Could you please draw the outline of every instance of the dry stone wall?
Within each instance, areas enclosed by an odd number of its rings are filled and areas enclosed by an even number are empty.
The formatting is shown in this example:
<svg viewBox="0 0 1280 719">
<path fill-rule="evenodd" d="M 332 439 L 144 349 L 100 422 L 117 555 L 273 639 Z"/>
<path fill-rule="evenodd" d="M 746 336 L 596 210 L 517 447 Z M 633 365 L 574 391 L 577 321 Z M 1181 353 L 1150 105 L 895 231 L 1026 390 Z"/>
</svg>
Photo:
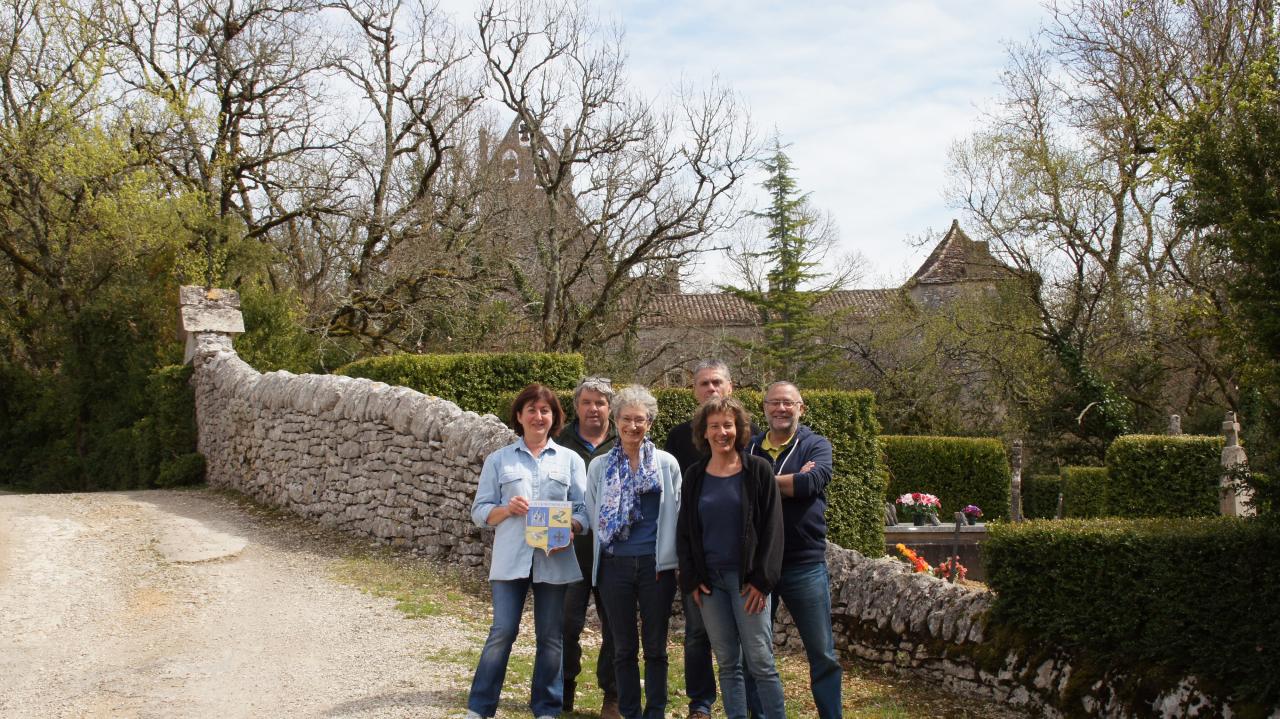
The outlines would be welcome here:
<svg viewBox="0 0 1280 719">
<path fill-rule="evenodd" d="M 470 520 L 470 506 L 483 458 L 494 449 L 513 441 L 515 434 L 494 417 L 464 411 L 451 402 L 410 390 L 362 379 L 330 375 L 296 375 L 286 372 L 259 373 L 225 348 L 198 357 L 194 377 L 200 452 L 206 457 L 208 481 L 329 526 L 399 546 L 411 546 L 430 556 L 472 567 L 486 565 L 491 533 L 480 530 Z"/>
<path fill-rule="evenodd" d="M 259 373 L 236 356 L 226 335 L 196 334 L 192 344 L 199 447 L 206 459 L 208 481 L 329 526 L 469 567 L 486 566 L 492 534 L 478 529 L 470 520 L 470 506 L 484 456 L 515 439 L 514 433 L 492 416 L 463 411 L 452 402 L 356 377 Z M 832 545 L 828 550 L 836 644 L 841 655 L 868 661 L 958 692 L 1026 709 L 1038 716 L 1218 716 L 1223 707 L 1198 690 L 1193 678 L 1152 694 L 1155 698 L 1140 708 L 1125 705 L 1117 689 L 1130 680 L 1117 671 L 1082 687 L 1073 682 L 1073 657 L 1051 648 L 1014 648 L 987 625 L 993 595 L 911 572 L 906 564 L 886 558 L 872 559 Z M 777 641 L 787 649 L 802 652 L 802 645 L 784 606 L 780 611 Z"/>
</svg>

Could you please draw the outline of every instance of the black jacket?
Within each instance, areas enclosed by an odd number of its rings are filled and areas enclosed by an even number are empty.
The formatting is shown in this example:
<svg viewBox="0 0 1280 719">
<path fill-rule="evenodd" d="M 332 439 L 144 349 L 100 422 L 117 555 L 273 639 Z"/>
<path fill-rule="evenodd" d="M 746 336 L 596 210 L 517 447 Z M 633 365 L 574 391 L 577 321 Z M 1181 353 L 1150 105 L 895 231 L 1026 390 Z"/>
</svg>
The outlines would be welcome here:
<svg viewBox="0 0 1280 719">
<path fill-rule="evenodd" d="M 578 430 L 578 423 L 576 419 L 564 428 L 556 439 L 557 443 L 577 453 L 583 460 L 585 465 L 589 465 L 594 458 L 607 454 L 613 447 L 617 440 L 616 430 L 611 423 L 606 440 L 591 451 L 584 445 Z M 593 567 L 593 539 L 589 532 L 585 531 L 574 537 L 574 550 L 586 582 L 590 584 Z"/>
<path fill-rule="evenodd" d="M 826 438 L 802 424 L 787 447 L 783 449 L 776 461 L 762 448 L 763 432 L 754 437 L 748 449 L 750 453 L 771 463 L 775 475 L 794 474 L 794 496 L 781 498 L 785 538 L 784 561 L 787 565 L 825 561 L 827 526 L 825 519 L 827 500 L 825 490 L 832 477 L 832 445 Z M 809 472 L 798 473 L 799 468 L 811 460 L 815 462 L 815 468 Z"/>
<path fill-rule="evenodd" d="M 741 456 L 743 467 L 743 533 L 741 539 L 741 561 L 739 576 L 765 594 L 769 594 L 780 577 L 784 542 L 780 495 L 771 469 L 766 461 L 743 452 Z M 681 590 L 690 594 L 700 585 L 709 583 L 702 539 L 702 522 L 698 510 L 699 501 L 709 458 L 704 458 L 684 472 L 676 534 Z"/>
</svg>

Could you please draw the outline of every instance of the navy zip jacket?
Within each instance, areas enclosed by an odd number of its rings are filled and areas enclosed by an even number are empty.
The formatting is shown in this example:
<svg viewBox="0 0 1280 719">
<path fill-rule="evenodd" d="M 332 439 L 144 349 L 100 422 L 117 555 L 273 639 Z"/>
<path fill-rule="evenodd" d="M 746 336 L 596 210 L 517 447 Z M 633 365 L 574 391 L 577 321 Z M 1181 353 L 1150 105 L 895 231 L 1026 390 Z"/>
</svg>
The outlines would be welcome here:
<svg viewBox="0 0 1280 719">
<path fill-rule="evenodd" d="M 780 453 L 776 462 L 762 446 L 765 432 L 754 436 L 747 451 L 771 463 L 775 475 L 794 474 L 794 496 L 781 498 L 785 540 L 783 560 L 786 565 L 825 561 L 827 526 L 825 519 L 827 500 L 825 490 L 832 477 L 832 445 L 826 438 L 812 431 L 808 426 L 801 424 L 792 440 Z M 800 474 L 799 469 L 810 461 L 815 462 L 815 469 Z"/>
<path fill-rule="evenodd" d="M 744 452 L 742 454 L 743 476 L 742 508 L 743 520 L 739 576 L 744 585 L 749 583 L 768 595 L 781 576 L 783 539 L 780 494 L 767 462 Z M 698 507 L 709 458 L 704 458 L 685 471 L 681 492 L 681 503 L 677 522 L 676 539 L 680 587 L 684 594 L 692 593 L 700 584 L 710 584 L 703 548 L 702 525 Z"/>
</svg>

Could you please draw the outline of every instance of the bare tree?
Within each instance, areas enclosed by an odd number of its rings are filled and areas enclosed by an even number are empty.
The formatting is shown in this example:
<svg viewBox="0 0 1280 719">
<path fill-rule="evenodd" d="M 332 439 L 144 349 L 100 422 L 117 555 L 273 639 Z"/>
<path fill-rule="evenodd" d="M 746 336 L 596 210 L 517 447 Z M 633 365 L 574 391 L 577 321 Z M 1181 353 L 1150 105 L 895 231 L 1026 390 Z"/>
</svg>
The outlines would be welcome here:
<svg viewBox="0 0 1280 719">
<path fill-rule="evenodd" d="M 595 349 L 630 333 L 661 285 L 656 280 L 710 245 L 709 238 L 734 222 L 733 193 L 749 168 L 755 147 L 747 119 L 731 92 L 716 86 L 703 91 L 680 89 L 669 108 L 662 108 L 628 91 L 620 30 L 598 26 L 584 5 L 572 2 L 489 2 L 478 12 L 477 45 L 491 81 L 492 95 L 514 115 L 530 139 L 535 192 L 504 202 L 523 213 L 522 222 L 509 224 L 505 242 L 514 248 L 510 270 L 540 347 L 549 350 Z"/>
<path fill-rule="evenodd" d="M 344 204 L 333 245 L 346 253 L 344 283 L 326 323 L 331 335 L 354 337 L 374 351 L 387 347 L 421 347 L 435 316 L 457 310 L 451 299 L 462 285 L 478 282 L 477 266 L 467 260 L 476 230 L 479 181 L 477 107 L 482 97 L 482 75 L 468 63 L 468 54 L 446 17 L 422 3 L 397 0 L 352 0 L 335 3 L 350 31 L 349 41 L 334 52 L 328 64 L 355 88 L 359 126 L 352 141 L 344 146 L 350 200 Z"/>
<path fill-rule="evenodd" d="M 346 178 L 323 170 L 332 162 L 327 156 L 342 142 L 341 126 L 326 121 L 322 99 L 321 36 L 314 32 L 318 4 L 310 0 L 249 0 L 245 2 L 148 0 L 111 0 L 101 9 L 87 8 L 95 22 L 108 23 L 119 83 L 129 91 L 137 143 L 156 156 L 182 190 L 202 194 L 210 217 L 198 228 L 207 254 L 205 281 L 227 271 L 225 260 L 230 244 L 241 238 L 268 245 L 280 227 L 300 218 L 315 218 L 332 210 Z"/>
<path fill-rule="evenodd" d="M 1233 402 L 1230 379 L 1201 363 L 1212 354 L 1203 347 L 1188 347 L 1189 334 L 1170 330 L 1169 309 L 1196 299 L 1201 290 L 1186 281 L 1203 270 L 1192 266 L 1205 258 L 1199 237 L 1178 223 L 1172 210 L 1180 181 L 1161 159 L 1163 127 L 1197 100 L 1196 77 L 1204 65 L 1240 63 L 1267 26 L 1260 4 L 1218 0 L 1174 4 L 1152 1 L 1120 5 L 1096 0 L 1051 3 L 1048 24 L 1030 44 L 1012 47 L 1001 106 L 991 115 L 985 129 L 953 148 L 950 200 L 968 213 L 968 225 L 1022 276 L 1038 320 L 1029 330 L 1058 361 L 1074 394 L 1069 410 L 1082 418 L 1067 429 L 1102 440 L 1135 426 L 1141 416 L 1164 415 L 1167 383 L 1190 372 L 1223 377 L 1213 394 Z M 1171 356 L 1191 365 L 1170 365 Z"/>
</svg>

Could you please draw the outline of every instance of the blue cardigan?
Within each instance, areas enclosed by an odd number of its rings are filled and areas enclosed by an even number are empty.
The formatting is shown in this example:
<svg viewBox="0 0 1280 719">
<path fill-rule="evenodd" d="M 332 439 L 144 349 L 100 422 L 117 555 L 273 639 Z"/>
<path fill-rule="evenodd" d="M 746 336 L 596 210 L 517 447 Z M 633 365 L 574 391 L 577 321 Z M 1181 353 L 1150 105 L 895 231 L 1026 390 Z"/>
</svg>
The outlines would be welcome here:
<svg viewBox="0 0 1280 719">
<path fill-rule="evenodd" d="M 656 570 L 661 571 L 676 569 L 678 565 L 675 542 L 676 524 L 680 506 L 682 476 L 676 458 L 667 452 L 655 447 L 654 458 L 660 481 L 661 498 L 657 523 Z M 591 582 L 595 587 L 598 571 L 600 547 L 598 528 L 599 504 L 603 494 L 604 475 L 608 464 L 608 454 L 593 459 L 587 470 L 586 508 L 593 536 L 593 561 Z"/>
</svg>

